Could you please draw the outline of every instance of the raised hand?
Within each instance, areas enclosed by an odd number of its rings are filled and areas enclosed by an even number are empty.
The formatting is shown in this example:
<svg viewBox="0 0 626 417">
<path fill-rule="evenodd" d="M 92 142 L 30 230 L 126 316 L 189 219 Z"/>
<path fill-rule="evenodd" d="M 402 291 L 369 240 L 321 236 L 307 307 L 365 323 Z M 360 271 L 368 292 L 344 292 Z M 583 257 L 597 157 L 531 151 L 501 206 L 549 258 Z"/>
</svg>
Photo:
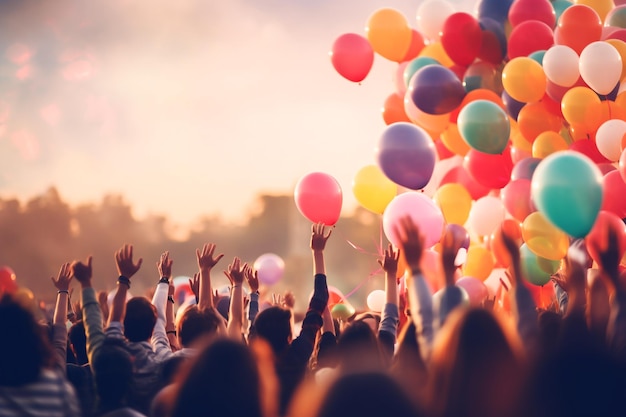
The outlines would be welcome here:
<svg viewBox="0 0 626 417">
<path fill-rule="evenodd" d="M 159 272 L 161 277 L 169 279 L 172 273 L 172 268 L 173 260 L 169 257 L 169 253 L 170 252 L 166 251 L 160 255 L 160 259 L 157 263 L 157 268 Z"/>
<path fill-rule="evenodd" d="M 139 258 L 135 264 L 133 261 L 133 246 L 126 243 L 123 247 L 116 251 L 115 256 L 116 263 L 119 275 L 130 279 L 140 268 L 142 264 L 142 258 Z"/>
<path fill-rule="evenodd" d="M 228 267 L 228 268 L 224 273 L 229 280 L 231 284 L 231 286 L 240 285 L 242 284 L 245 278 L 245 270 L 248 266 L 247 263 L 241 264 L 241 258 L 235 257 L 232 262 Z"/>
<path fill-rule="evenodd" d="M 618 231 L 611 227 L 606 227 L 606 241 L 599 244 L 593 240 L 591 240 L 592 250 L 596 253 L 598 257 L 597 261 L 602 271 L 604 277 L 608 279 L 613 288 L 620 289 L 619 268 L 619 264 L 621 259 L 619 249 L 620 248 L 619 241 Z"/>
<path fill-rule="evenodd" d="M 501 229 L 497 232 L 501 234 L 503 243 L 508 253 L 511 258 L 511 262 L 512 272 L 509 277 L 512 285 L 515 286 L 521 282 L 522 278 L 521 273 L 521 269 L 520 250 L 517 242 L 504 231 Z"/>
<path fill-rule="evenodd" d="M 200 276 L 200 272 L 195 272 L 197 273 L 194 273 L 192 278 L 189 279 L 189 284 L 192 291 L 196 299 L 196 303 L 198 301 L 199 297 Z"/>
<path fill-rule="evenodd" d="M 413 273 L 421 271 L 421 267 L 420 265 L 424 247 L 424 240 L 419 231 L 418 227 L 413 222 L 409 216 L 400 219 L 400 227 L 394 228 L 396 235 L 400 238 L 401 250 L 404 255 L 407 264 Z"/>
<path fill-rule="evenodd" d="M 446 285 L 454 285 L 454 274 L 457 268 L 455 263 L 458 252 L 464 241 L 452 230 L 448 229 L 445 233 L 442 239 L 442 263 Z"/>
<path fill-rule="evenodd" d="M 285 307 L 293 310 L 295 306 L 295 298 L 294 294 L 290 291 L 286 291 L 283 296 L 283 300 L 282 300 L 284 308 Z"/>
<path fill-rule="evenodd" d="M 328 239 L 332 233 L 332 228 L 327 230 L 325 225 L 321 223 L 316 224 L 312 225 L 312 233 L 310 246 L 313 251 L 324 251 L 326 243 Z"/>
<path fill-rule="evenodd" d="M 79 261 L 74 261 L 71 265 L 71 273 L 81 285 L 83 287 L 87 287 L 91 286 L 92 270 L 92 256 L 89 256 L 85 264 Z"/>
<path fill-rule="evenodd" d="M 216 245 L 212 243 L 204 244 L 202 250 L 197 249 L 196 252 L 198 264 L 200 270 L 210 270 L 220 261 L 224 254 L 220 254 L 216 256 L 214 256 Z"/>
<path fill-rule="evenodd" d="M 382 268 L 387 274 L 388 276 L 395 277 L 397 270 L 398 263 L 400 251 L 399 250 L 395 250 L 391 244 L 389 244 L 387 249 L 384 250 L 383 257 L 382 259 L 378 259 L 377 261 Z"/>
<path fill-rule="evenodd" d="M 61 265 L 61 266 L 56 279 L 53 277 L 51 277 L 51 282 L 52 280 L 54 286 L 60 291 L 69 291 L 69 286 L 72 279 L 72 271 L 69 263 L 65 263 Z"/>
<path fill-rule="evenodd" d="M 250 292 L 253 293 L 257 292 L 259 288 L 258 271 L 256 271 L 249 265 L 248 264 L 244 270 L 244 276 L 247 282 L 250 289 Z"/>
</svg>

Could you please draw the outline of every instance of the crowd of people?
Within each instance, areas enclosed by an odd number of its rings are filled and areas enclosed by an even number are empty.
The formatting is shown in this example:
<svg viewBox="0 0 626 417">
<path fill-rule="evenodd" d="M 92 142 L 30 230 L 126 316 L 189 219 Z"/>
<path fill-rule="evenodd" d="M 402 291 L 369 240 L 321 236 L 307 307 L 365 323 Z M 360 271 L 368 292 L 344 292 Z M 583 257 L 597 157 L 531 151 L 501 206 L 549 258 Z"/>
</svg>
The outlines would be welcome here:
<svg viewBox="0 0 626 417">
<path fill-rule="evenodd" d="M 468 306 L 459 287 L 455 286 L 456 256 L 463 241 L 448 229 L 441 238 L 443 294 L 436 299 L 420 268 L 425 243 L 417 226 L 406 217 L 396 229 L 402 245 L 385 249 L 379 261 L 385 275 L 385 303 L 381 313 L 362 311 L 345 320 L 332 318 L 324 254 L 332 229 L 319 223 L 312 226 L 311 239 L 313 292 L 301 323 L 294 323 L 294 313 L 289 305 L 279 304 L 260 309 L 259 279 L 255 270 L 235 257 L 225 269 L 231 287 L 226 309 L 219 309 L 210 275 L 223 256 L 212 242 L 196 250 L 198 269 L 190 283 L 196 300 L 176 315 L 171 257 L 164 251 L 157 263 L 153 297 L 127 297 L 142 260 L 133 258 L 133 245 L 124 245 L 114 254 L 119 276 L 111 305 L 92 285 L 92 258 L 63 264 L 52 282 L 58 294 L 51 323 L 41 323 L 30 310 L 9 294 L 0 295 L 0 416 L 123 416 L 186 417 L 191 416 L 274 417 L 427 416 L 431 417 L 626 416 L 626 283 L 620 276 L 620 230 L 607 229 L 605 244 L 590 248 L 596 255 L 596 262 L 578 252 L 565 258 L 553 281 L 558 297 L 557 309 L 539 310 L 523 280 L 518 241 L 500 230 L 510 259 L 510 290 L 502 296 L 510 298 L 510 313 L 498 308 L 492 299 L 480 306 Z M 80 313 L 68 324 L 70 283 L 80 284 Z M 400 257 L 407 264 L 406 285 L 398 286 L 397 274 Z M 589 280 L 586 273 L 591 267 L 599 272 Z"/>
</svg>

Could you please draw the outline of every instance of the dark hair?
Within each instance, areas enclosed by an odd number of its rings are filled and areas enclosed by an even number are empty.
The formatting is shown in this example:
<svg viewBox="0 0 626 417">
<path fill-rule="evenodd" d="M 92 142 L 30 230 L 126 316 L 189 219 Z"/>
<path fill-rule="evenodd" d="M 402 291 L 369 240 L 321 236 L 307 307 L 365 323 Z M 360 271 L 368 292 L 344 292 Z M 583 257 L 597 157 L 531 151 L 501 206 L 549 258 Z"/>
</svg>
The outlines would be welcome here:
<svg viewBox="0 0 626 417">
<path fill-rule="evenodd" d="M 77 361 L 79 365 L 87 364 L 88 360 L 86 349 L 86 336 L 84 324 L 82 320 L 79 320 L 71 326 L 68 333 L 68 337 L 70 342 Z"/>
<path fill-rule="evenodd" d="M 376 335 L 369 324 L 361 320 L 356 320 L 345 327 L 337 341 L 337 349 L 339 365 L 345 370 L 351 370 L 362 369 L 363 364 L 367 364 L 375 369 L 380 369 L 383 363 L 378 344 L 378 340 Z"/>
<path fill-rule="evenodd" d="M 185 310 L 178 324 L 177 334 L 183 347 L 188 347 L 194 342 L 200 339 L 201 337 L 211 335 L 216 333 L 222 317 L 217 315 L 213 310 L 207 310 L 201 311 L 195 304 Z"/>
<path fill-rule="evenodd" d="M 289 345 L 292 334 L 291 321 L 291 310 L 276 306 L 272 306 L 260 312 L 255 319 L 253 329 L 253 336 L 257 336 L 262 338 L 268 342 L 276 355 L 281 352 Z"/>
<path fill-rule="evenodd" d="M 0 300 L 0 333 L 5 338 L 0 345 L 0 386 L 8 386 L 15 387 L 35 382 L 38 378 L 42 369 L 52 364 L 52 351 L 43 327 L 37 323 L 32 313 L 22 307 L 10 295 L 4 295 Z"/>
<path fill-rule="evenodd" d="M 189 363 L 186 374 L 182 378 L 172 414 L 173 417 L 182 417 L 205 416 L 209 408 L 211 415 L 218 415 L 222 417 L 259 417 L 263 414 L 260 393 L 260 377 L 255 359 L 248 346 L 236 341 L 228 339 L 221 339 L 214 341 L 200 351 L 196 359 Z"/>
<path fill-rule="evenodd" d="M 152 335 L 157 316 L 155 307 L 151 304 L 149 300 L 143 297 L 134 297 L 129 300 L 126 305 L 126 312 L 124 320 L 124 333 L 127 339 L 131 342 L 141 342 L 150 339 Z"/>
<path fill-rule="evenodd" d="M 392 416 L 397 417 L 414 417 L 420 415 L 402 389 L 392 378 L 383 373 L 358 373 L 345 375 L 336 380 L 330 388 L 326 397 L 322 402 L 318 417 L 350 416 L 368 417 Z"/>
<path fill-rule="evenodd" d="M 116 341 L 109 339 L 105 339 L 105 341 L 94 358 L 92 365 L 93 374 L 99 401 L 99 408 L 101 412 L 107 412 L 124 406 L 131 389 L 133 381 L 133 368 L 131 356 L 126 349 Z"/>
</svg>

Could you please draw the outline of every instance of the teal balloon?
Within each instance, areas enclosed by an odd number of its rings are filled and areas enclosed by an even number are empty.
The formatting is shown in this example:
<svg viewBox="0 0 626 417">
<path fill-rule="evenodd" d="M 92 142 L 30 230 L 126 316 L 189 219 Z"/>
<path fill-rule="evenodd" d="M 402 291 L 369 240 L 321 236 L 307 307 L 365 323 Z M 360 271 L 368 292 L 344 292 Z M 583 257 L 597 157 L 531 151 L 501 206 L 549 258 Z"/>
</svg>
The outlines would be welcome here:
<svg viewBox="0 0 626 417">
<path fill-rule="evenodd" d="M 494 102 L 487 100 L 476 100 L 465 105 L 458 115 L 457 122 L 459 131 L 463 139 L 469 146 L 478 151 L 489 154 L 501 154 L 508 144 L 510 133 L 510 121 L 505 111 Z"/>
<path fill-rule="evenodd" d="M 551 4 L 555 12 L 555 13 L 557 24 L 561 15 L 567 8 L 573 5 L 573 3 L 569 1 L 565 0 L 555 0 L 551 2 Z"/>
<path fill-rule="evenodd" d="M 403 77 L 404 85 L 408 87 L 412 76 L 420 69 L 428 65 L 441 65 L 439 61 L 429 57 L 418 57 L 409 62 L 406 66 L 403 73 Z"/>
<path fill-rule="evenodd" d="M 603 193 L 603 178 L 601 172 L 591 159 L 580 153 L 572 151 L 562 151 L 551 154 L 541 161 L 536 169 L 531 182 L 531 198 L 538 210 L 554 225 L 574 238 L 582 238 L 586 236 L 593 226 L 602 205 Z"/>
<path fill-rule="evenodd" d="M 552 275 L 559 269 L 560 261 L 549 260 L 535 255 L 525 243 L 520 248 L 520 259 L 522 274 L 525 279 L 532 284 L 539 286 L 542 286 L 546 284 L 550 281 Z"/>
<path fill-rule="evenodd" d="M 543 66 L 543 58 L 546 52 L 546 50 L 539 50 L 530 54 L 528 57 L 534 60 L 538 63 Z"/>
</svg>

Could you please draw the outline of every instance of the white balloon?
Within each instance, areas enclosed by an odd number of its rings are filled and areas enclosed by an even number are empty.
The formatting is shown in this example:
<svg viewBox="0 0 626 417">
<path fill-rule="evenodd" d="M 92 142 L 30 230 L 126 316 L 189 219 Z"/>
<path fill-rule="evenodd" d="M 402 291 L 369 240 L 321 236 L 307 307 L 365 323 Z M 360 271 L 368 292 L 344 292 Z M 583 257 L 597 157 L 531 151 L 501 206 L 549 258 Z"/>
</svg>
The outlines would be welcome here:
<svg viewBox="0 0 626 417">
<path fill-rule="evenodd" d="M 579 68 L 579 56 L 573 49 L 565 45 L 554 45 L 547 50 L 543 58 L 543 68 L 547 78 L 555 84 L 565 87 L 570 87 L 576 83 L 580 75 Z"/>
<path fill-rule="evenodd" d="M 479 236 L 488 236 L 500 225 L 505 218 L 505 208 L 500 198 L 492 196 L 485 196 L 474 202 L 470 211 L 468 221 L 467 221 L 470 228 Z"/>
<path fill-rule="evenodd" d="M 600 153 L 610 161 L 614 162 L 618 161 L 621 155 L 621 142 L 623 137 L 626 133 L 626 121 L 618 119 L 612 119 L 603 123 L 598 129 L 596 133 L 596 144 Z"/>
<path fill-rule="evenodd" d="M 385 291 L 381 290 L 373 290 L 367 297 L 367 305 L 370 310 L 376 312 L 382 312 L 386 299 Z"/>
<path fill-rule="evenodd" d="M 604 41 L 597 41 L 591 43 L 584 48 L 580 56 L 579 65 L 579 71 L 584 81 L 597 93 L 603 95 L 609 94 L 616 86 L 621 77 L 622 69 L 622 60 L 620 54 L 614 46 Z"/>
<path fill-rule="evenodd" d="M 420 33 L 432 41 L 437 41 L 440 37 L 440 33 L 447 18 L 455 12 L 455 7 L 445 0 L 426 0 L 418 7 L 417 14 L 417 28 Z"/>
</svg>

